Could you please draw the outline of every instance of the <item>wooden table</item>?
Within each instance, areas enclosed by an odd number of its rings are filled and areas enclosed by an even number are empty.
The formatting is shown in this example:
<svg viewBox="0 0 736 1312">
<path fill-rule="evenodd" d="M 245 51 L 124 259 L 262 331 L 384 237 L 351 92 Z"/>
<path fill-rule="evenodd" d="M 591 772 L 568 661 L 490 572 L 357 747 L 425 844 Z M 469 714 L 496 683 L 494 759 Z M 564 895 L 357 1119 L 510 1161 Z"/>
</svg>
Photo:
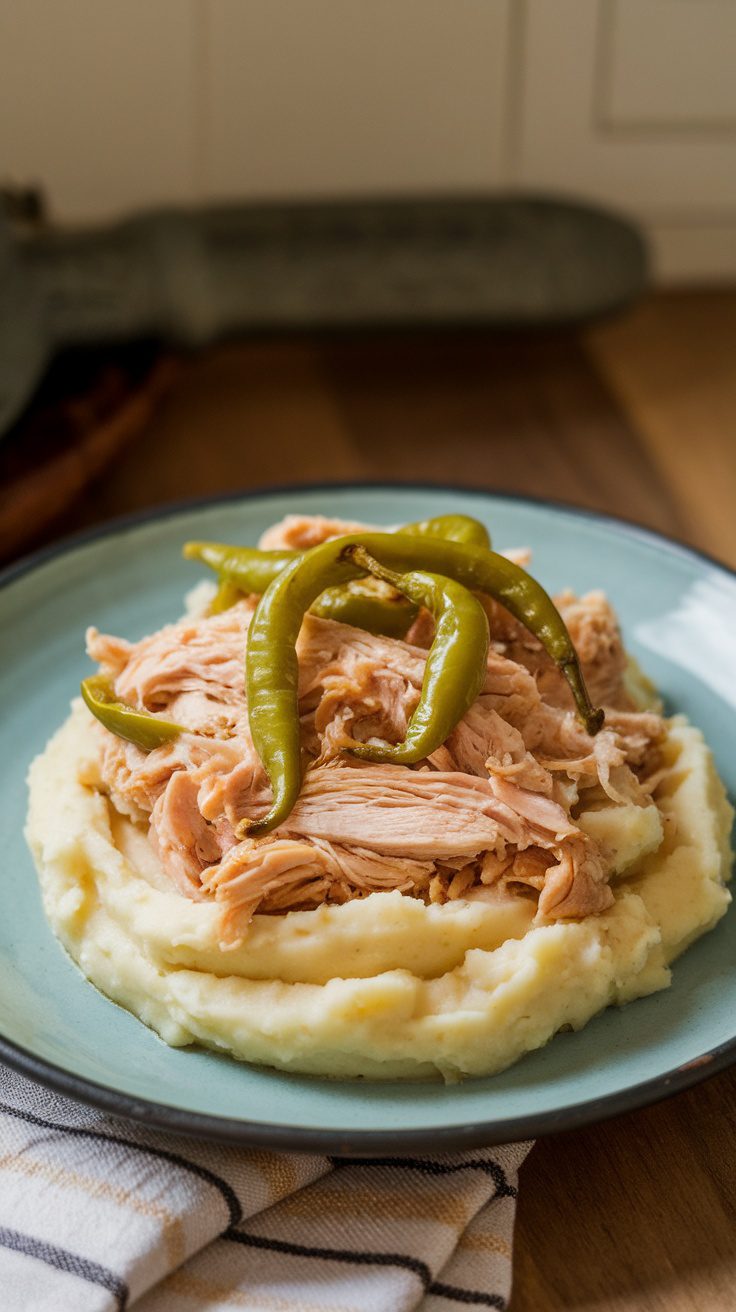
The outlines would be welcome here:
<svg viewBox="0 0 736 1312">
<path fill-rule="evenodd" d="M 344 339 L 263 339 L 220 347 L 190 361 L 146 432 L 117 459 L 83 501 L 64 516 L 60 531 L 71 531 L 119 513 L 172 499 L 271 484 L 330 480 L 401 479 L 513 489 L 612 511 L 691 541 L 736 566 L 736 291 L 661 295 L 621 318 L 582 333 L 394 335 Z M 658 1106 L 590 1129 L 537 1143 L 522 1171 L 512 1312 L 550 1312 L 559 1308 L 606 1312 L 733 1312 L 736 1306 L 736 1074 L 728 1073 Z"/>
</svg>

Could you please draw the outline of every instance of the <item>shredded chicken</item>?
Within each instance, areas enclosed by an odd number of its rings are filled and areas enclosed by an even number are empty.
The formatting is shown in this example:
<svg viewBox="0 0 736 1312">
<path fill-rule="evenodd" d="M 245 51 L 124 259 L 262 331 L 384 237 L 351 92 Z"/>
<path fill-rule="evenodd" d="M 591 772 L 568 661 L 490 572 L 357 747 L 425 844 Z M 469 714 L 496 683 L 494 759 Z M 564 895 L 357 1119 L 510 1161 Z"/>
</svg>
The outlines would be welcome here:
<svg viewBox="0 0 736 1312">
<path fill-rule="evenodd" d="M 283 826 L 263 840 L 236 839 L 239 822 L 264 814 L 270 803 L 269 784 L 251 741 L 243 683 L 243 659 L 254 599 L 246 599 L 219 615 L 179 621 L 134 644 L 89 629 L 87 650 L 113 680 L 118 697 L 184 725 L 184 734 L 148 753 L 97 726 L 102 780 L 117 810 L 148 826 L 151 842 L 175 889 L 191 899 L 214 899 L 222 907 L 223 945 L 239 943 L 254 912 L 274 914 L 394 889 L 431 903 L 458 899 L 491 885 L 537 900 L 539 921 L 596 914 L 612 903 L 605 856 L 575 822 L 576 808 L 585 797 L 645 805 L 657 774 L 664 723 L 659 715 L 634 709 L 624 685 L 625 657 L 615 616 L 601 592 L 578 599 L 566 592 L 559 600 L 594 698 L 606 706 L 606 727 L 592 739 L 574 716 L 567 687 L 537 641 L 498 606 L 491 603 L 492 641 L 486 680 L 480 695 L 442 747 L 417 767 L 360 764 L 341 753 L 353 743 L 375 738 L 401 742 L 420 693 L 427 651 L 421 641 L 397 641 L 308 615 L 299 638 L 299 698 L 304 749 L 311 764 L 296 806 Z M 364 526 L 319 517 L 291 516 L 263 536 L 263 546 L 303 548 Z"/>
<path fill-rule="evenodd" d="M 626 663 L 626 655 L 615 615 L 605 594 L 595 590 L 579 599 L 568 590 L 554 597 L 557 607 L 566 623 L 584 670 L 588 688 L 594 704 L 628 710 L 634 709 L 623 680 Z M 523 666 L 533 675 L 546 702 L 557 707 L 572 708 L 573 704 L 569 686 L 560 672 L 547 655 L 538 639 L 497 603 L 491 603 L 492 631 L 497 651 Z"/>
<path fill-rule="evenodd" d="M 364 523 L 320 516 L 292 515 L 286 516 L 283 520 L 269 528 L 261 537 L 258 545 L 264 550 L 304 550 L 320 544 L 333 538 L 366 530 L 369 526 Z"/>
</svg>

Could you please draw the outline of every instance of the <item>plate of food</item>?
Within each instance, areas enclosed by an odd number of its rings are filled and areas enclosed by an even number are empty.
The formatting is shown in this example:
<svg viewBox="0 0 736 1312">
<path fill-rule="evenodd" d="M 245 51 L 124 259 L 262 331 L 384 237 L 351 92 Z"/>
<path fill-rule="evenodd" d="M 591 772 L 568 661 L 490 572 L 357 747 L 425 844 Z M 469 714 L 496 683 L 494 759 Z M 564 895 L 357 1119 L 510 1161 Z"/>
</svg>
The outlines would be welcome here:
<svg viewBox="0 0 736 1312">
<path fill-rule="evenodd" d="M 0 1058 L 32 1078 L 105 1110 L 184 1132 L 280 1148 L 356 1154 L 466 1148 L 570 1128 L 656 1100 L 736 1058 L 736 918 L 729 910 L 736 728 L 736 577 L 719 564 L 644 529 L 564 506 L 469 490 L 367 485 L 285 489 L 173 507 L 63 543 L 7 571 L 0 587 L 0 668 L 4 913 L 0 926 Z"/>
</svg>

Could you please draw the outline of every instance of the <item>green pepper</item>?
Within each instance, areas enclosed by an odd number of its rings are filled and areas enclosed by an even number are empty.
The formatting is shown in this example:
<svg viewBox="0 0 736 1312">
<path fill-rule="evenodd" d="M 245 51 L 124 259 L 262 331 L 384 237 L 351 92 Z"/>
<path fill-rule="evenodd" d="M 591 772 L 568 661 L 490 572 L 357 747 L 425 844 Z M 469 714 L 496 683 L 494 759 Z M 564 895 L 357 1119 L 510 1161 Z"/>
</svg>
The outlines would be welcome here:
<svg viewBox="0 0 736 1312">
<path fill-rule="evenodd" d="M 87 677 L 81 684 L 81 694 L 85 703 L 94 716 L 111 732 L 145 750 L 151 750 L 175 738 L 185 729 L 181 726 L 130 706 L 117 700 L 110 680 L 102 674 Z"/>
<path fill-rule="evenodd" d="M 479 600 L 461 583 L 429 572 L 415 571 L 400 575 L 383 567 L 360 546 L 346 549 L 345 556 L 376 577 L 390 584 L 415 604 L 430 611 L 435 621 L 435 636 L 426 661 L 420 700 L 409 722 L 405 740 L 397 745 L 362 744 L 351 749 L 349 754 L 367 761 L 410 765 L 421 761 L 441 746 L 480 693 L 486 678 L 489 641 L 488 617 Z"/>
<path fill-rule="evenodd" d="M 243 594 L 262 594 L 273 580 L 287 566 L 300 556 L 300 552 L 288 550 L 263 551 L 253 547 L 235 546 L 221 543 L 190 541 L 183 548 L 184 558 L 200 560 L 216 572 L 220 580 L 229 582 Z"/>
<path fill-rule="evenodd" d="M 291 550 L 261 551 L 255 548 L 207 542 L 188 542 L 182 551 L 186 559 L 200 559 L 218 574 L 220 584 L 209 613 L 219 613 L 229 608 L 241 594 L 262 594 L 270 583 L 286 566 L 303 553 Z M 361 582 L 350 584 L 346 588 L 328 589 L 310 609 L 319 616 L 393 637 L 403 637 L 416 617 L 417 608 L 405 599 L 383 595 Z M 488 530 L 478 521 L 466 515 L 444 515 L 406 525 L 399 531 L 422 537 L 436 537 L 490 547 Z"/>
<path fill-rule="evenodd" d="M 218 588 L 210 608 L 210 614 L 218 614 L 228 609 L 243 595 L 258 593 L 262 594 L 270 583 L 285 567 L 304 554 L 297 551 L 263 551 L 253 548 L 206 542 L 188 542 L 183 551 L 187 558 L 201 560 L 217 572 L 219 580 Z M 416 616 L 416 608 L 403 598 L 382 594 L 360 580 L 343 588 L 327 590 L 311 609 L 317 616 L 393 637 L 403 637 Z"/>
<path fill-rule="evenodd" d="M 394 638 L 403 638 L 416 616 L 417 608 L 400 594 L 377 591 L 370 581 L 359 579 L 344 587 L 327 590 L 311 607 L 311 613 L 323 618 Z"/>
<path fill-rule="evenodd" d="M 212 615 L 219 614 L 229 609 L 239 601 L 244 594 L 234 583 L 225 577 L 221 577 L 214 597 L 208 608 L 208 614 Z"/>
<path fill-rule="evenodd" d="M 359 580 L 340 588 L 329 589 L 311 606 L 311 612 L 323 618 L 334 620 L 375 633 L 402 639 L 416 618 L 419 607 L 400 595 L 381 595 L 363 581 Z M 473 518 L 462 515 L 446 515 L 404 525 L 399 531 L 422 537 L 429 536 L 490 547 L 490 537 L 485 526 Z"/>
<path fill-rule="evenodd" d="M 460 514 L 439 516 L 407 524 L 398 530 L 402 534 L 411 534 L 412 536 L 437 537 L 450 541 L 491 548 L 491 538 L 485 525 L 472 517 Z"/>
<path fill-rule="evenodd" d="M 592 707 L 573 644 L 562 617 L 543 588 L 519 566 L 488 549 L 427 536 L 420 541 L 410 534 L 360 533 L 329 541 L 309 550 L 283 570 L 266 589 L 251 620 L 246 655 L 246 687 L 251 735 L 272 786 L 272 808 L 262 820 L 243 824 L 240 831 L 263 835 L 287 819 L 301 787 L 301 755 L 297 692 L 298 668 L 296 645 L 304 614 L 326 588 L 345 585 L 361 571 L 347 553 L 360 546 L 384 565 L 403 573 L 418 568 L 444 575 L 475 591 L 486 592 L 501 603 L 539 639 L 570 685 L 580 717 L 589 733 L 596 733 L 603 722 L 603 712 Z"/>
</svg>

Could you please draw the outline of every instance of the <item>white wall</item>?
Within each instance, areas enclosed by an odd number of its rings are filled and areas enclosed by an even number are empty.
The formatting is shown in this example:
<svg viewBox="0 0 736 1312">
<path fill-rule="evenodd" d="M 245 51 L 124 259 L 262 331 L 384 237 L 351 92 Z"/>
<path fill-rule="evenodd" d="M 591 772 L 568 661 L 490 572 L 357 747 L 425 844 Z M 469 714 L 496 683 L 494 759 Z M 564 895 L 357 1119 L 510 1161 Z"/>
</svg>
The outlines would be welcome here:
<svg viewBox="0 0 736 1312">
<path fill-rule="evenodd" d="M 142 205 L 238 198 L 475 191 L 510 186 L 572 192 L 607 202 L 642 219 L 652 238 L 662 279 L 736 277 L 736 0 L 0 0 L 0 182 L 43 184 L 56 217 L 71 222 L 100 220 Z"/>
</svg>

